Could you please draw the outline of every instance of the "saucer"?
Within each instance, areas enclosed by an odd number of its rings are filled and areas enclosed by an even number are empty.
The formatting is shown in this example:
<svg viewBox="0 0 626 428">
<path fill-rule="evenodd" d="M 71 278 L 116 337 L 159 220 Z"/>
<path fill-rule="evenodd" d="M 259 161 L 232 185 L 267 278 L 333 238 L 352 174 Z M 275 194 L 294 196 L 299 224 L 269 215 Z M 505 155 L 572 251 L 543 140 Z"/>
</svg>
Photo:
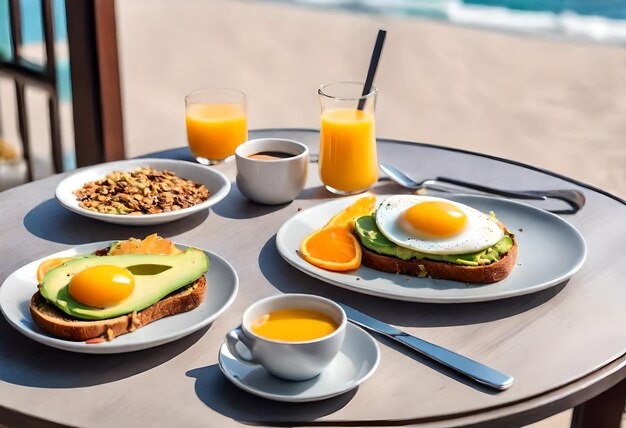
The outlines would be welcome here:
<svg viewBox="0 0 626 428">
<path fill-rule="evenodd" d="M 373 374 L 379 364 L 380 354 L 377 342 L 367 333 L 355 325 L 348 323 L 344 342 L 337 356 L 321 374 L 310 380 L 296 382 L 283 380 L 272 375 L 259 365 L 242 363 L 235 359 L 229 351 L 225 343 L 220 348 L 218 361 L 220 369 L 227 378 L 238 387 L 250 393 L 272 400 L 287 402 L 306 402 L 322 400 L 342 394 L 358 386 Z"/>
</svg>

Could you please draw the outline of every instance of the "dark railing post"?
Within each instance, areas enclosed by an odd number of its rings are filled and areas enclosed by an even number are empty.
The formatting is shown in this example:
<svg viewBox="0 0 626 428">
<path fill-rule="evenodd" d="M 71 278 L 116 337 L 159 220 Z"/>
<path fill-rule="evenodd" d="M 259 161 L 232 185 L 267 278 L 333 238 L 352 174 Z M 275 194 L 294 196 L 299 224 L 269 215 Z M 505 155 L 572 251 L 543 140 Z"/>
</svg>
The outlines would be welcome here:
<svg viewBox="0 0 626 428">
<path fill-rule="evenodd" d="M 76 1 L 66 0 L 68 40 L 72 81 L 73 104 L 77 165 L 82 166 L 112 160 L 124 158 L 121 100 L 117 47 L 114 0 Z"/>
<path fill-rule="evenodd" d="M 41 5 L 43 21 L 43 29 L 46 57 L 46 66 L 45 68 L 49 81 L 54 82 L 54 87 L 57 87 L 56 59 L 54 46 L 55 44 L 53 17 L 52 0 L 41 0 Z M 50 91 L 48 94 L 48 105 L 50 129 L 50 138 L 52 149 L 52 159 L 55 172 L 59 173 L 63 171 L 63 155 L 61 141 L 59 108 L 57 91 Z"/>
<path fill-rule="evenodd" d="M 30 182 L 33 178 L 33 175 L 30 150 L 30 139 L 24 87 L 24 83 L 16 79 L 15 82 L 15 91 L 18 120 L 18 128 L 23 149 L 23 156 L 26 161 L 27 167 L 27 177 Z M 9 5 L 11 44 L 11 48 L 13 56 L 13 62 L 19 64 L 21 60 L 21 38 L 20 5 L 19 0 L 10 0 Z"/>
<path fill-rule="evenodd" d="M 115 0 L 96 0 L 95 5 L 96 28 L 97 34 L 97 48 L 99 60 L 99 71 L 101 90 L 102 113 L 105 161 L 125 159 L 123 128 L 121 89 L 119 69 L 115 7 Z"/>
</svg>

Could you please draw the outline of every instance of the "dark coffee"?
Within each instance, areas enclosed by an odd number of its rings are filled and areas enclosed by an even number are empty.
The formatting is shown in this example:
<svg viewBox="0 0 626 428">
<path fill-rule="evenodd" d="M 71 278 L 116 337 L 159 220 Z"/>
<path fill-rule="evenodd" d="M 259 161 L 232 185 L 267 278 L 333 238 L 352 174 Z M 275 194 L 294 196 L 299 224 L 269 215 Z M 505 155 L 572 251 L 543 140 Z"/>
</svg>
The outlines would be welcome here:
<svg viewBox="0 0 626 428">
<path fill-rule="evenodd" d="M 276 160 L 288 158 L 296 156 L 296 155 L 289 153 L 277 151 L 264 151 L 254 154 L 247 156 L 251 159 L 262 160 Z"/>
</svg>

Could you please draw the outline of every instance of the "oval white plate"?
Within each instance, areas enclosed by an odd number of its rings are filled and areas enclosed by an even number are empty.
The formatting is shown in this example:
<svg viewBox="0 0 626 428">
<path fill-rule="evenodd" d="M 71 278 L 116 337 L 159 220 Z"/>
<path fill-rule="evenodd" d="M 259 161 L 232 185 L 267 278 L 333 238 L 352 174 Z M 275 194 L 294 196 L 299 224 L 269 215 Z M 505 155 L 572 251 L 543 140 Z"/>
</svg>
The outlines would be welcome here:
<svg viewBox="0 0 626 428">
<path fill-rule="evenodd" d="M 486 213 L 493 210 L 496 215 L 516 236 L 518 243 L 518 253 L 517 264 L 507 278 L 497 283 L 473 285 L 461 282 L 413 277 L 382 272 L 363 266 L 356 270 L 343 273 L 328 271 L 314 266 L 303 260 L 297 253 L 301 241 L 312 231 L 321 227 L 335 214 L 355 201 L 359 196 L 335 200 L 321 204 L 300 212 L 284 223 L 277 233 L 276 244 L 279 252 L 288 263 L 311 276 L 332 284 L 358 292 L 392 299 L 432 303 L 461 303 L 493 300 L 533 293 L 561 283 L 576 273 L 583 264 L 586 257 L 586 244 L 581 234 L 571 225 L 556 215 L 528 205 L 510 200 L 478 195 L 450 195 L 449 199 L 463 203 Z M 378 203 L 387 196 L 377 196 Z"/>
<path fill-rule="evenodd" d="M 38 342 L 57 348 L 75 352 L 97 354 L 120 353 L 150 348 L 176 340 L 192 333 L 208 325 L 223 313 L 235 299 L 238 289 L 238 277 L 234 269 L 226 260 L 214 253 L 205 251 L 209 258 L 209 269 L 205 276 L 207 280 L 207 287 L 204 301 L 200 306 L 191 311 L 163 318 L 140 328 L 133 332 L 117 337 L 111 341 L 95 344 L 69 341 L 52 337 L 41 331 L 32 320 L 29 309 L 29 303 L 32 296 L 37 290 L 36 269 L 42 261 L 49 258 L 73 256 L 79 254 L 87 254 L 109 246 L 112 241 L 77 246 L 71 249 L 56 253 L 30 263 L 13 272 L 4 282 L 0 288 L 0 309 L 10 325 L 26 336 Z M 177 244 L 183 250 L 186 246 Z"/>
<path fill-rule="evenodd" d="M 224 174 L 210 167 L 185 161 L 165 159 L 134 159 L 106 163 L 84 168 L 62 180 L 56 187 L 55 196 L 59 203 L 68 209 L 81 215 L 111 223 L 127 225 L 154 225 L 174 221 L 208 208 L 225 198 L 230 190 L 231 184 Z M 79 207 L 79 202 L 72 192 L 82 187 L 85 183 L 101 179 L 115 171 L 129 171 L 138 167 L 149 167 L 155 169 L 172 171 L 179 177 L 191 180 L 197 183 L 204 184 L 210 192 L 210 196 L 206 201 L 191 207 L 169 212 L 143 215 L 124 215 L 106 214 L 92 211 Z"/>
<path fill-rule="evenodd" d="M 287 402 L 306 402 L 322 400 L 342 394 L 349 391 L 362 383 L 374 373 L 380 361 L 380 353 L 376 341 L 367 333 L 360 328 L 348 323 L 344 342 L 337 356 L 319 376 L 309 380 L 297 382 L 282 380 L 270 374 L 262 366 L 253 364 L 244 364 L 233 357 L 224 343 L 220 349 L 218 358 L 219 366 L 224 375 L 234 384 L 245 391 L 268 399 Z"/>
</svg>

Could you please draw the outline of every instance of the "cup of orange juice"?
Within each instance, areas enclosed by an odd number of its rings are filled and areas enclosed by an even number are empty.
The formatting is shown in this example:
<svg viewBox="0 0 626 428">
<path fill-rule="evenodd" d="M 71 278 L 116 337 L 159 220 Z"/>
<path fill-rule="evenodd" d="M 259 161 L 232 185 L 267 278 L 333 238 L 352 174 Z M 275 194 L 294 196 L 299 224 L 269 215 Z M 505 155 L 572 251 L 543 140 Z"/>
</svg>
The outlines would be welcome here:
<svg viewBox="0 0 626 428">
<path fill-rule="evenodd" d="M 198 162 L 206 165 L 218 163 L 234 155 L 236 147 L 248 139 L 246 108 L 246 94 L 238 90 L 225 88 L 207 88 L 194 91 L 185 97 L 187 137 L 190 149 Z"/>
<path fill-rule="evenodd" d="M 364 84 L 357 82 L 340 82 L 322 85 L 318 91 L 321 107 L 321 127 L 320 138 L 319 171 L 321 180 L 327 189 L 333 193 L 344 195 L 360 193 L 369 189 L 378 179 L 378 167 L 375 131 L 375 106 L 377 91 L 374 87 L 368 94 L 362 94 Z"/>
<path fill-rule="evenodd" d="M 226 336 L 226 344 L 234 358 L 245 364 L 260 364 L 269 372 L 280 378 L 293 381 L 300 381 L 310 379 L 320 374 L 333 360 L 338 354 L 345 339 L 347 316 L 341 306 L 331 300 L 315 295 L 291 293 L 273 296 L 257 301 L 244 311 L 240 326 L 230 331 Z M 246 353 L 239 352 L 241 348 L 248 348 Z"/>
</svg>

